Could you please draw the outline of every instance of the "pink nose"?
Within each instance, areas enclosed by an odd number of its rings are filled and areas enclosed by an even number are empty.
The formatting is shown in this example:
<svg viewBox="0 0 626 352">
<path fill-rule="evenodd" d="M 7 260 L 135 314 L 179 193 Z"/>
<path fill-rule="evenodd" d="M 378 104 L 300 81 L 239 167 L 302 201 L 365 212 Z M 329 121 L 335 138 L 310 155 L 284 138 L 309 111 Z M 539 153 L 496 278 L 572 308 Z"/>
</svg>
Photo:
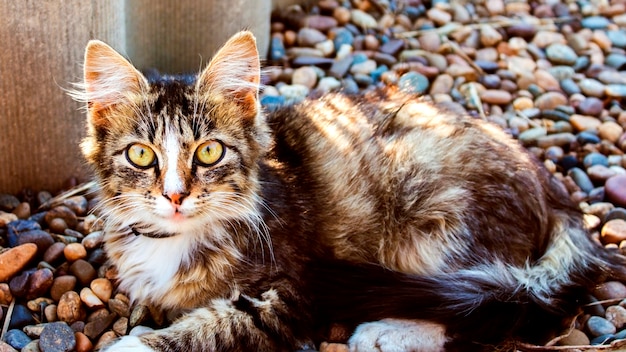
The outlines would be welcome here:
<svg viewBox="0 0 626 352">
<path fill-rule="evenodd" d="M 175 204 L 176 205 L 181 205 L 181 204 L 183 200 L 188 194 L 189 193 L 175 193 L 171 194 L 163 194 L 163 196 L 171 201 L 171 203 Z"/>
</svg>

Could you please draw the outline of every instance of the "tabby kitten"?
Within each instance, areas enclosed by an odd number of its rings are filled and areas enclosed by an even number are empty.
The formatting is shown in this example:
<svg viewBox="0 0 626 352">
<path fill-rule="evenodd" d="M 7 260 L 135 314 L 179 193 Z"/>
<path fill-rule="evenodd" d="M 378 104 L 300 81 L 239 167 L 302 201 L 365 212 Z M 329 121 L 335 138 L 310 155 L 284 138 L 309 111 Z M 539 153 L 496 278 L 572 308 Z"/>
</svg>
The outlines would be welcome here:
<svg viewBox="0 0 626 352">
<path fill-rule="evenodd" d="M 144 76 L 112 48 L 99 41 L 91 41 L 86 49 L 82 98 L 88 105 L 88 134 L 81 148 L 96 173 L 101 193 L 100 211 L 105 221 L 105 249 L 119 273 L 119 287 L 136 302 L 153 305 L 180 317 L 169 327 L 139 336 L 125 336 L 104 349 L 108 351 L 289 351 L 313 347 L 324 328 L 335 322 L 356 330 L 348 340 L 352 351 L 431 351 L 485 349 L 517 339 L 540 341 L 556 328 L 562 318 L 574 315 L 587 287 L 608 276 L 622 273 L 623 260 L 595 245 L 583 230 L 579 212 L 569 203 L 567 194 L 517 143 L 498 128 L 483 121 L 448 112 L 401 93 L 387 91 L 358 96 L 332 94 L 265 114 L 258 101 L 260 66 L 254 36 L 244 31 L 233 36 L 198 77 Z"/>
</svg>

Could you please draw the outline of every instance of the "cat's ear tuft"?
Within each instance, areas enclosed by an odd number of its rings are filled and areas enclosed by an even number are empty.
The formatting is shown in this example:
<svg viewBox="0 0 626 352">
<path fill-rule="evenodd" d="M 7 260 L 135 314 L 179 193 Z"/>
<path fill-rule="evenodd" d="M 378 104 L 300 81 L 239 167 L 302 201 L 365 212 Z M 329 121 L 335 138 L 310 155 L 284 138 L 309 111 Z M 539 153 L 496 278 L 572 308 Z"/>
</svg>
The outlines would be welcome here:
<svg viewBox="0 0 626 352">
<path fill-rule="evenodd" d="M 241 31 L 229 39 L 213 58 L 208 66 L 199 76 L 196 88 L 199 94 L 214 101 L 231 101 L 250 111 L 256 111 L 258 102 L 258 96 L 260 81 L 260 63 L 255 36 L 250 31 Z"/>
<path fill-rule="evenodd" d="M 148 86 L 146 79 L 134 66 L 115 50 L 103 42 L 97 40 L 93 40 L 88 43 L 85 53 L 84 64 L 84 77 L 83 96 L 80 98 L 88 103 L 90 112 L 94 117 L 98 115 L 100 111 L 117 104 L 127 103 L 130 96 L 142 93 Z"/>
</svg>

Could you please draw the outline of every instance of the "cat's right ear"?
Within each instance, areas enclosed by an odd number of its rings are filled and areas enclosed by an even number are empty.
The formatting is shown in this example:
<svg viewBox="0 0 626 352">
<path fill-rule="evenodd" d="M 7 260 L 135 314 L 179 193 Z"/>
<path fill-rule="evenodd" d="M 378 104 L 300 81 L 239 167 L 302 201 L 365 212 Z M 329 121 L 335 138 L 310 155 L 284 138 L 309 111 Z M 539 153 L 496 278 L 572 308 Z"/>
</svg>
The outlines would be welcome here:
<svg viewBox="0 0 626 352">
<path fill-rule="evenodd" d="M 107 120 L 103 114 L 104 110 L 118 104 L 130 103 L 129 99 L 145 91 L 148 86 L 147 80 L 134 66 L 115 50 L 103 42 L 96 40 L 91 40 L 86 47 L 84 62 L 84 83 L 82 100 L 87 102 L 91 121 L 95 125 L 107 124 Z"/>
</svg>

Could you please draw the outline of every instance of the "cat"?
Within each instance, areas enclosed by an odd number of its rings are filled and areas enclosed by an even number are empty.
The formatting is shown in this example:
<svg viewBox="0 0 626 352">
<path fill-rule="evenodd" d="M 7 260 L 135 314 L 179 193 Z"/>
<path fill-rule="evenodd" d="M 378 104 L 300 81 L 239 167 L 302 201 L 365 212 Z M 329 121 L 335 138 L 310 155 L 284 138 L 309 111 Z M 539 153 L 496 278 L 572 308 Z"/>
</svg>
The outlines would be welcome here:
<svg viewBox="0 0 626 352">
<path fill-rule="evenodd" d="M 315 347 L 331 326 L 340 326 L 351 333 L 347 341 L 352 351 L 420 351 L 487 350 L 518 340 L 538 342 L 559 331 L 561 321 L 576 314 L 588 288 L 608 277 L 624 278 L 624 258 L 594 243 L 583 228 L 580 211 L 570 203 L 567 192 L 537 161 L 503 130 L 482 120 L 464 116 L 392 88 L 353 95 L 333 93 L 265 113 L 259 101 L 261 67 L 254 36 L 246 30 L 231 37 L 198 76 L 143 75 L 129 61 L 103 42 L 91 41 L 86 48 L 83 87 L 77 98 L 87 103 L 87 134 L 81 146 L 99 184 L 106 251 L 119 276 L 119 289 L 128 293 L 134 302 L 155 306 L 178 317 L 170 326 L 138 336 L 124 336 L 105 347 L 105 351 L 288 351 Z"/>
</svg>

